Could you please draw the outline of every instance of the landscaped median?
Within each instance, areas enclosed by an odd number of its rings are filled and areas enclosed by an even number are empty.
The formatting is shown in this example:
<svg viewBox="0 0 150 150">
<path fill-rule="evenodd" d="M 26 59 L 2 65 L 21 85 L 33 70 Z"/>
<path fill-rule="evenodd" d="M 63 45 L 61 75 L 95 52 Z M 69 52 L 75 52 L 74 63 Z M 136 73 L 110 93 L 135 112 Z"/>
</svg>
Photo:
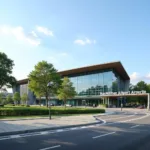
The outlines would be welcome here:
<svg viewBox="0 0 150 150">
<path fill-rule="evenodd" d="M 28 116 L 32 115 L 32 116 L 36 115 L 34 116 L 41 115 L 48 115 L 49 113 L 49 109 L 45 107 L 21 107 L 17 106 L 19 107 L 15 107 L 11 106 L 13 107 L 6 107 L 0 108 L 0 116 Z M 99 113 L 105 113 L 105 109 L 91 108 L 66 108 L 66 109 L 63 107 L 51 107 L 51 114 L 53 115 L 70 114 L 90 114 L 94 113 L 92 114 Z"/>
</svg>

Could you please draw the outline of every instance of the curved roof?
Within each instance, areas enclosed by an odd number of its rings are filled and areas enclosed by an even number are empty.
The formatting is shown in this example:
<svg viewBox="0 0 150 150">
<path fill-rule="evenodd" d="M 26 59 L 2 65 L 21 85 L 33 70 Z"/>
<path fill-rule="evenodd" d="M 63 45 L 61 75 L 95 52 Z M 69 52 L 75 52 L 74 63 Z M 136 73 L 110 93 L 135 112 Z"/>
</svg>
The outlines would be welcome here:
<svg viewBox="0 0 150 150">
<path fill-rule="evenodd" d="M 130 78 L 127 73 L 122 64 L 120 61 L 116 61 L 118 62 L 112 62 L 100 64 L 89 66 L 78 68 L 67 70 L 58 72 L 63 76 L 65 76 L 81 73 L 86 72 L 90 72 L 98 70 L 113 69 L 125 80 L 130 80 Z"/>
<path fill-rule="evenodd" d="M 130 80 L 130 78 L 127 73 L 122 64 L 120 61 L 116 61 L 118 62 L 112 62 L 100 64 L 89 66 L 87 66 L 79 68 L 78 68 L 67 70 L 57 72 L 62 76 L 67 76 L 77 74 L 86 72 L 90 72 L 98 70 L 113 69 L 125 80 Z M 28 83 L 28 77 L 27 79 L 19 80 L 18 83 L 20 84 L 24 84 Z"/>
</svg>

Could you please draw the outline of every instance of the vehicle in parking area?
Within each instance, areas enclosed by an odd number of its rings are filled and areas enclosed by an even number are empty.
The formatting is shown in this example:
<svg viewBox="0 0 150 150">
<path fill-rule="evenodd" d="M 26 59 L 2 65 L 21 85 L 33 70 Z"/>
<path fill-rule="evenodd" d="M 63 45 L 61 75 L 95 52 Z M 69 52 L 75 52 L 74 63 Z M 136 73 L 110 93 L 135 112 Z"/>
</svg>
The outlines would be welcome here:
<svg viewBox="0 0 150 150">
<path fill-rule="evenodd" d="M 67 107 L 72 107 L 72 105 L 70 104 L 66 104 Z"/>
<path fill-rule="evenodd" d="M 55 106 L 52 102 L 50 105 L 51 106 Z"/>
<path fill-rule="evenodd" d="M 140 109 L 142 109 L 146 108 L 142 105 L 141 105 L 136 108 Z"/>
</svg>

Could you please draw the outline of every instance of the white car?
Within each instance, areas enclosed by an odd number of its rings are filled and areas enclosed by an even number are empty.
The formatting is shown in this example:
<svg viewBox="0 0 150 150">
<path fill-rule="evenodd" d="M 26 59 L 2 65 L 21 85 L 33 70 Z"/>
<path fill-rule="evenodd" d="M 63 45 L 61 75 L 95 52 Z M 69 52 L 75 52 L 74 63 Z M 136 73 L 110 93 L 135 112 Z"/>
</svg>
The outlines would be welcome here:
<svg viewBox="0 0 150 150">
<path fill-rule="evenodd" d="M 72 107 L 72 105 L 70 104 L 66 104 L 67 107 Z"/>
</svg>

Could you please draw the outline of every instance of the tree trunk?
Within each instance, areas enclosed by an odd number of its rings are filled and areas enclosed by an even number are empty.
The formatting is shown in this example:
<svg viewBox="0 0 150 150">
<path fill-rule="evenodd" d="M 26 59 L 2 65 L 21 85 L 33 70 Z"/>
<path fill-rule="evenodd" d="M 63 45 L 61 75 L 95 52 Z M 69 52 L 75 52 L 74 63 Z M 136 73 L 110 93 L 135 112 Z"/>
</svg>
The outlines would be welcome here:
<svg viewBox="0 0 150 150">
<path fill-rule="evenodd" d="M 41 108 L 41 96 L 39 99 L 39 104 Z"/>
<path fill-rule="evenodd" d="M 46 105 L 48 109 L 48 96 L 46 96 Z"/>
<path fill-rule="evenodd" d="M 66 100 L 64 98 L 64 102 L 65 108 L 66 110 Z"/>
</svg>

